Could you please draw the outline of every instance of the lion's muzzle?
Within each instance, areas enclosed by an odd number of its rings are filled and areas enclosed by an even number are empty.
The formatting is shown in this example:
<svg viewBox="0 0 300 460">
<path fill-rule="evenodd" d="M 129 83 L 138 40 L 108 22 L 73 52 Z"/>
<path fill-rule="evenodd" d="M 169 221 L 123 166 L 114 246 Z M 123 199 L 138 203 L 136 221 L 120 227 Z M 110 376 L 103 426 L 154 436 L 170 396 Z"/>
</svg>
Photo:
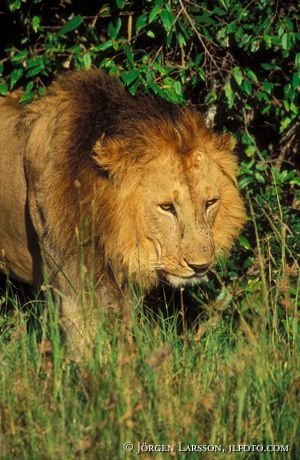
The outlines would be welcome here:
<svg viewBox="0 0 300 460">
<path fill-rule="evenodd" d="M 201 276 L 205 275 L 208 271 L 213 261 L 210 261 L 212 262 L 201 264 L 197 264 L 186 262 L 189 267 L 193 270 L 195 275 L 197 276 Z"/>
</svg>

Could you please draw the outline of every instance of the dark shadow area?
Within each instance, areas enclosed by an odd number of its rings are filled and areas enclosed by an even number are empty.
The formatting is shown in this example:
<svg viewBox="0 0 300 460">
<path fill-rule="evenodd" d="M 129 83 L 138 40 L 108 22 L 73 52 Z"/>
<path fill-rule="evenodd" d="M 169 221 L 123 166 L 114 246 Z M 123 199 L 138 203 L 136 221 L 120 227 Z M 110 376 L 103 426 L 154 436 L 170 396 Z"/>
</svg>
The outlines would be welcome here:
<svg viewBox="0 0 300 460">
<path fill-rule="evenodd" d="M 206 321 L 209 317 L 211 313 L 211 306 L 218 294 L 218 290 L 208 285 L 203 284 L 194 288 L 190 287 L 175 289 L 168 285 L 161 283 L 158 287 L 145 296 L 144 302 L 143 311 L 149 318 L 155 320 L 159 316 L 165 319 L 173 317 L 177 317 L 177 331 L 179 335 L 185 330 L 196 330 L 201 322 Z M 214 280 L 216 285 L 217 280 Z"/>
<path fill-rule="evenodd" d="M 205 306 L 205 301 L 211 302 L 217 294 L 204 285 L 201 288 L 201 295 L 204 301 L 199 301 L 197 290 L 187 289 L 175 289 L 166 284 L 161 284 L 158 288 L 153 290 L 145 296 L 142 311 L 154 324 L 158 315 L 164 319 L 174 317 L 178 317 L 178 333 L 182 332 L 184 328 L 192 329 L 202 321 L 206 320 L 209 315 Z M 14 317 L 17 308 L 19 313 L 24 314 L 26 319 L 27 329 L 29 333 L 33 331 L 38 332 L 41 328 L 41 318 L 45 304 L 45 296 L 32 287 L 25 284 L 8 278 L 4 274 L 0 274 L 0 315 Z"/>
<path fill-rule="evenodd" d="M 29 333 L 35 331 L 38 338 L 41 338 L 41 317 L 45 303 L 45 299 L 43 293 L 28 285 L 12 279 L 10 279 L 4 274 L 0 273 L 0 317 L 9 319 L 4 323 L 8 323 L 13 329 L 14 325 L 14 320 L 19 314 L 24 316 L 26 323 L 26 328 Z M 0 333 L 2 332 L 0 326 Z"/>
</svg>

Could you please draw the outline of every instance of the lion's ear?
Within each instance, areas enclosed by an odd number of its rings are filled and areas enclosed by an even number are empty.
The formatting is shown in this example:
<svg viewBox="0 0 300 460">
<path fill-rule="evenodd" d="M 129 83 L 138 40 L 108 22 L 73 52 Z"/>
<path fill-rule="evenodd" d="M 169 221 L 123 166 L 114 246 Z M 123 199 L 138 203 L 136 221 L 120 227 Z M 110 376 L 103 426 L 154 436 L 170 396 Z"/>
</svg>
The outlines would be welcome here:
<svg viewBox="0 0 300 460">
<path fill-rule="evenodd" d="M 219 166 L 222 171 L 231 181 L 237 187 L 237 173 L 238 167 L 237 160 L 233 152 L 236 142 L 234 138 L 228 133 L 222 134 L 216 134 L 216 150 L 213 155 L 213 158 Z"/>
<path fill-rule="evenodd" d="M 111 138 L 106 138 L 104 133 L 96 142 L 93 149 L 93 158 L 97 166 L 109 177 L 113 177 L 117 175 L 124 167 L 124 156 L 123 159 L 121 154 L 120 156 L 120 143 L 118 140 Z"/>
</svg>

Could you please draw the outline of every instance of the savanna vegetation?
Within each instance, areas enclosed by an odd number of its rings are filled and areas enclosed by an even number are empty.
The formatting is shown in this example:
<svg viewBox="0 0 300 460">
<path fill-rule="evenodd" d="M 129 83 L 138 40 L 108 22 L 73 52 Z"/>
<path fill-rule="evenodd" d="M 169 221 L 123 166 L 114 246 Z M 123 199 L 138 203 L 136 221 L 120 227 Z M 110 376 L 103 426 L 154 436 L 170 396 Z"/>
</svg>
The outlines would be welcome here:
<svg viewBox="0 0 300 460">
<path fill-rule="evenodd" d="M 188 292 L 164 292 L 142 304 L 137 295 L 137 307 L 125 321 L 104 311 L 97 337 L 97 352 L 89 362 L 74 365 L 67 360 L 59 332 L 59 320 L 55 306 L 41 295 L 2 276 L 0 290 L 0 459 L 114 459 L 133 458 L 142 446 L 142 458 L 187 458 L 296 459 L 300 456 L 299 438 L 300 377 L 299 358 L 299 184 L 300 120 L 299 116 L 300 56 L 299 5 L 291 0 L 215 0 L 153 0 L 131 1 L 9 0 L 0 4 L 0 92 L 3 97 L 22 86 L 21 104 L 41 95 L 55 74 L 71 69 L 97 67 L 118 76 L 133 95 L 139 88 L 179 104 L 190 103 L 207 113 L 207 123 L 218 131 L 230 131 L 236 139 L 236 152 L 240 161 L 239 185 L 247 206 L 248 221 L 228 260 L 220 259 L 205 285 Z M 202 452 L 189 452 L 192 445 L 202 446 Z"/>
</svg>

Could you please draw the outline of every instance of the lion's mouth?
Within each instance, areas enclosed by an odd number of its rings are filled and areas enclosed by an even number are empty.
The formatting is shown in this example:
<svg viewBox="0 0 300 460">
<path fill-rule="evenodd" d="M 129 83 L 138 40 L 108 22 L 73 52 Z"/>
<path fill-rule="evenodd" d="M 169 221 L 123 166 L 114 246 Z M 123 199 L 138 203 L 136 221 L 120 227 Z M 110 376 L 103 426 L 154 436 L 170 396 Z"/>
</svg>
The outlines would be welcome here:
<svg viewBox="0 0 300 460">
<path fill-rule="evenodd" d="M 175 287 L 180 287 L 184 286 L 200 284 L 202 282 L 206 280 L 206 275 L 208 271 L 208 270 L 204 271 L 201 273 L 194 273 L 187 275 L 183 275 L 173 274 L 169 272 L 162 270 L 161 269 L 160 274 L 161 278 L 166 281 L 172 286 Z"/>
</svg>

